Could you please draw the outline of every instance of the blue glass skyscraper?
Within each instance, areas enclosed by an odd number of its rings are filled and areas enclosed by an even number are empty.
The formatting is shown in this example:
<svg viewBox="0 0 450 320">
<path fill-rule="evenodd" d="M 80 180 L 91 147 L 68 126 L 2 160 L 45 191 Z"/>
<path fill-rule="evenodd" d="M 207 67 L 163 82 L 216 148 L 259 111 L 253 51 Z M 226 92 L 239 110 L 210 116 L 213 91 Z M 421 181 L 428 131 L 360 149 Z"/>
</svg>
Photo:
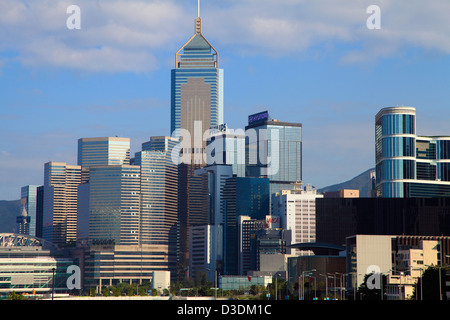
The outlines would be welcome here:
<svg viewBox="0 0 450 320">
<path fill-rule="evenodd" d="M 265 219 L 266 215 L 270 215 L 270 182 L 268 178 L 248 177 L 237 177 L 235 176 L 226 180 L 223 188 L 222 203 L 222 217 L 224 226 L 223 237 L 224 238 L 223 245 L 224 257 L 222 274 L 232 275 L 238 273 L 239 262 L 238 264 L 239 248 L 238 241 L 239 237 L 238 232 L 238 222 L 240 216 L 248 216 L 252 219 Z"/>
<path fill-rule="evenodd" d="M 26 211 L 27 215 L 30 220 L 29 230 L 29 234 L 33 236 L 37 236 L 36 232 L 37 228 L 37 224 L 38 200 L 38 188 L 41 186 L 35 185 L 29 185 L 21 187 L 21 207 Z"/>
<path fill-rule="evenodd" d="M 251 115 L 250 114 L 246 128 L 246 177 L 264 177 L 270 179 L 270 194 L 293 188 L 293 184 L 302 181 L 302 123 L 296 123 L 279 121 L 275 119 L 271 119 L 267 111 L 255 114 Z"/>
<path fill-rule="evenodd" d="M 171 71 L 171 135 L 177 129 L 186 129 L 193 137 L 195 121 L 200 123 L 201 135 L 210 128 L 223 123 L 223 70 L 219 68 L 218 52 L 214 48 L 202 34 L 202 22 L 200 16 L 195 19 L 195 33 L 189 40 L 176 54 L 175 68 Z"/>
<path fill-rule="evenodd" d="M 175 138 L 182 137 L 180 145 L 174 148 L 176 157 L 180 156 L 178 170 L 178 204 L 179 242 L 178 273 L 182 275 L 189 264 L 189 234 L 191 226 L 202 220 L 202 215 L 198 213 L 205 206 L 197 199 L 198 195 L 194 190 L 202 190 L 203 186 L 199 178 L 194 176 L 194 170 L 205 166 L 206 162 L 203 156 L 206 149 L 206 139 L 203 139 L 204 133 L 223 123 L 223 70 L 219 68 L 219 54 L 202 34 L 202 21 L 199 14 L 195 20 L 195 33 L 178 51 L 175 56 L 175 67 L 171 72 L 171 135 Z M 190 136 L 185 136 L 186 132 Z"/>
<path fill-rule="evenodd" d="M 378 112 L 375 118 L 375 141 L 376 163 L 376 193 L 378 197 L 393 198 L 424 197 L 435 197 L 450 196 L 450 136 L 416 136 L 416 115 L 415 108 L 402 106 L 382 109 Z"/>
</svg>

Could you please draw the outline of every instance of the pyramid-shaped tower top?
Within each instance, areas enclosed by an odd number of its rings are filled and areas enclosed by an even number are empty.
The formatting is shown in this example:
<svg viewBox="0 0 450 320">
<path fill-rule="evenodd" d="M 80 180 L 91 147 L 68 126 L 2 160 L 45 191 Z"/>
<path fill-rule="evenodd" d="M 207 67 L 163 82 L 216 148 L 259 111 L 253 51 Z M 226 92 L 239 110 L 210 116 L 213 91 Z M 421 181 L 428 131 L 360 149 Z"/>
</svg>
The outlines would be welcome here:
<svg viewBox="0 0 450 320">
<path fill-rule="evenodd" d="M 198 0 L 198 15 L 195 21 L 195 32 L 193 36 L 180 48 L 176 54 L 176 68 L 181 66 L 180 62 L 182 54 L 182 50 L 185 54 L 187 51 L 192 52 L 199 53 L 199 50 L 203 52 L 203 54 L 207 54 L 212 55 L 213 59 L 214 59 L 213 63 L 214 67 L 218 68 L 218 53 L 205 37 L 203 36 L 202 31 L 202 20 L 200 16 L 200 0 Z M 198 56 L 195 58 L 199 58 Z"/>
</svg>

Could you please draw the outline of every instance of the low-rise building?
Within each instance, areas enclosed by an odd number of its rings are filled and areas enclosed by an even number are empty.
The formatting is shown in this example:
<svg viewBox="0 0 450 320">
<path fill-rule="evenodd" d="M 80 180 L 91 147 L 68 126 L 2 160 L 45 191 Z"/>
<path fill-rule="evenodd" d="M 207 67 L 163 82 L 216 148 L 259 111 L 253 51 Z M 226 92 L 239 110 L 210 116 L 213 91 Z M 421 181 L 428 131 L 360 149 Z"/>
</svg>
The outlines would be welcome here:
<svg viewBox="0 0 450 320">
<path fill-rule="evenodd" d="M 69 258 L 54 256 L 55 247 L 50 243 L 42 239 L 33 237 L 28 235 L 8 233 L 2 233 L 0 236 L 0 294 L 6 295 L 11 292 L 36 295 L 54 293 L 69 292 L 74 288 L 69 288 L 67 283 L 72 273 L 68 272 L 68 267 L 74 264 L 73 260 Z"/>
<path fill-rule="evenodd" d="M 223 290 L 246 290 L 250 289 L 253 285 L 266 287 L 272 283 L 272 276 L 219 276 L 219 287 Z"/>
<path fill-rule="evenodd" d="M 383 285 L 386 289 L 382 298 L 390 300 L 402 300 L 411 298 L 418 285 L 418 280 L 428 267 L 437 267 L 443 263 L 442 259 L 450 254 L 450 237 L 446 236 L 384 235 L 355 235 L 346 239 L 347 261 L 347 272 L 349 276 L 347 283 L 347 290 L 354 294 L 365 278 L 369 274 L 385 275 L 386 280 L 385 284 L 378 283 L 378 287 L 373 287 L 379 290 Z"/>
</svg>

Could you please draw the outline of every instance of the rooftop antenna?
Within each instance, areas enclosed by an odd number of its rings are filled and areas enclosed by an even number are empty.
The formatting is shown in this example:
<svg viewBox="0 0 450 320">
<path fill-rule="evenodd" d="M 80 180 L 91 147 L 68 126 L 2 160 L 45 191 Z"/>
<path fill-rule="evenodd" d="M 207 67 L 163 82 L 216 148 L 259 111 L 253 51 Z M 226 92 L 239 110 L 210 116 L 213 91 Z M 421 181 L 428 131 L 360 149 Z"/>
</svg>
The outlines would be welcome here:
<svg viewBox="0 0 450 320">
<path fill-rule="evenodd" d="M 197 34 L 201 34 L 202 32 L 202 25 L 200 15 L 200 0 L 198 0 L 198 15 L 195 21 L 195 33 Z"/>
</svg>

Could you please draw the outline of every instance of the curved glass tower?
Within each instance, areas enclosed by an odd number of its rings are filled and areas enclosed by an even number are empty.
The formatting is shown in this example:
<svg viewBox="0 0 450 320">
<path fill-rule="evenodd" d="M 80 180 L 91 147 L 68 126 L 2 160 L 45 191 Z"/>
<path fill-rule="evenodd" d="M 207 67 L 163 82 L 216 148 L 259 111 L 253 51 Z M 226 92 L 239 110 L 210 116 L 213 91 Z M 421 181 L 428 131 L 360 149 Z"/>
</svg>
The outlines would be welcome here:
<svg viewBox="0 0 450 320">
<path fill-rule="evenodd" d="M 415 109 L 410 107 L 395 107 L 382 109 L 376 116 L 375 136 L 376 156 L 376 166 L 377 188 L 383 196 L 392 197 L 404 197 L 404 180 L 415 180 Z"/>
<path fill-rule="evenodd" d="M 417 197 L 431 197 L 450 196 L 450 137 L 436 136 L 432 137 L 416 136 L 416 110 L 412 107 L 403 106 L 380 109 L 375 118 L 376 189 L 377 196 L 390 198 Z"/>
</svg>

